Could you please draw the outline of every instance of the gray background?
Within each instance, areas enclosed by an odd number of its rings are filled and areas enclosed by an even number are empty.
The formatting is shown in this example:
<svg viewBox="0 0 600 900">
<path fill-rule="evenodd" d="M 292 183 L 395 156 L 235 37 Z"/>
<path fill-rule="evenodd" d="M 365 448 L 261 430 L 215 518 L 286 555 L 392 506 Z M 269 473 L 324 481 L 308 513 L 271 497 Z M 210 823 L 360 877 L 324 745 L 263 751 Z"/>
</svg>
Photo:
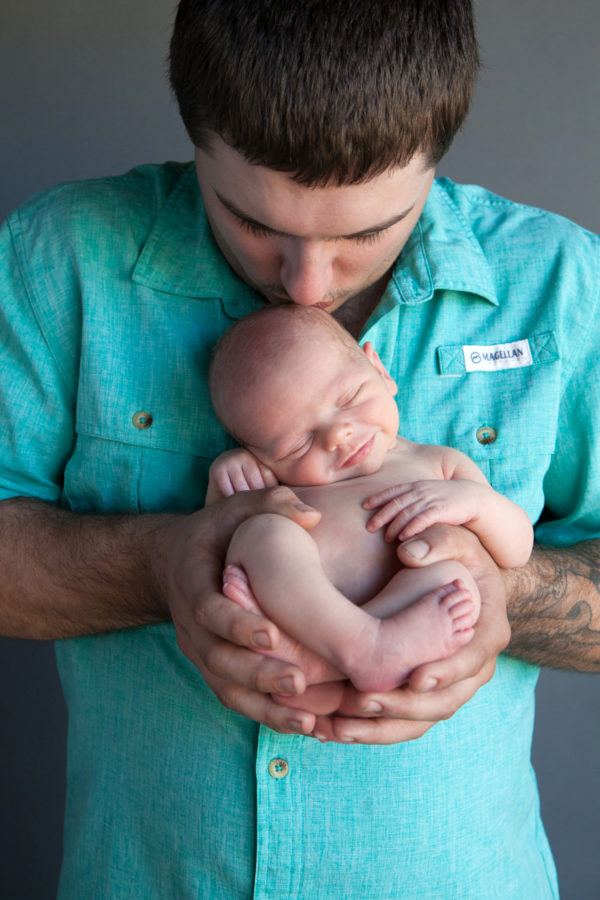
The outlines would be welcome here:
<svg viewBox="0 0 600 900">
<path fill-rule="evenodd" d="M 174 2 L 138 0 L 0 0 L 0 218 L 33 192 L 60 181 L 119 172 L 143 162 L 190 158 L 190 149 L 166 85 L 166 50 L 173 14 Z M 596 0 L 572 0 L 567 4 L 553 0 L 479 0 L 478 9 L 479 36 L 484 64 L 471 117 L 439 171 L 458 180 L 480 183 L 506 196 L 562 213 L 593 230 L 598 231 L 599 67 L 599 6 Z M 15 900 L 53 898 L 59 869 L 66 718 L 50 645 L 0 639 L 0 754 L 0 896 Z M 600 868 L 596 823 L 600 781 L 597 759 L 600 742 L 598 684 L 593 677 L 546 671 L 540 681 L 534 757 L 540 783 L 543 814 L 558 866 L 563 900 L 599 900 Z"/>
</svg>

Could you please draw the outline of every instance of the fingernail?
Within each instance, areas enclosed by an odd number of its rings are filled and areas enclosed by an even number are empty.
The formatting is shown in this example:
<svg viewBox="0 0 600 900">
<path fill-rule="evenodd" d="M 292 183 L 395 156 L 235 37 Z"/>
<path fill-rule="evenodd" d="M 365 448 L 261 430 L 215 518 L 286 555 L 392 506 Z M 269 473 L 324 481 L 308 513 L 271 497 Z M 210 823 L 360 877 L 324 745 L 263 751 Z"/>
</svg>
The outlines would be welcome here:
<svg viewBox="0 0 600 900">
<path fill-rule="evenodd" d="M 369 701 L 363 708 L 363 712 L 370 713 L 380 713 L 384 710 L 382 704 L 376 701 Z"/>
<path fill-rule="evenodd" d="M 299 720 L 288 720 L 288 728 L 293 731 L 299 733 L 304 733 L 305 729 L 303 723 Z"/>
<path fill-rule="evenodd" d="M 350 736 L 343 736 L 343 735 L 339 737 L 340 742 L 347 743 L 352 743 L 356 742 L 354 737 Z"/>
<path fill-rule="evenodd" d="M 295 689 L 294 680 L 291 676 L 282 678 L 278 682 L 278 692 L 283 694 L 290 695 L 295 694 Z"/>
<path fill-rule="evenodd" d="M 436 688 L 439 682 L 438 679 L 434 677 L 429 677 L 424 683 L 422 690 L 424 692 L 430 691 Z"/>
<path fill-rule="evenodd" d="M 314 511 L 315 508 L 300 502 L 294 502 L 294 507 L 300 511 Z"/>
<path fill-rule="evenodd" d="M 253 633 L 252 638 L 253 645 L 262 649 L 271 649 L 272 645 L 271 640 L 267 632 L 263 631 Z"/>
<path fill-rule="evenodd" d="M 327 737 L 324 735 L 326 734 L 314 732 L 314 737 L 323 743 L 327 742 Z"/>
<path fill-rule="evenodd" d="M 401 544 L 402 549 L 406 551 L 412 557 L 419 560 L 423 559 L 430 551 L 430 547 L 424 540 L 418 540 L 410 541 Z"/>
</svg>

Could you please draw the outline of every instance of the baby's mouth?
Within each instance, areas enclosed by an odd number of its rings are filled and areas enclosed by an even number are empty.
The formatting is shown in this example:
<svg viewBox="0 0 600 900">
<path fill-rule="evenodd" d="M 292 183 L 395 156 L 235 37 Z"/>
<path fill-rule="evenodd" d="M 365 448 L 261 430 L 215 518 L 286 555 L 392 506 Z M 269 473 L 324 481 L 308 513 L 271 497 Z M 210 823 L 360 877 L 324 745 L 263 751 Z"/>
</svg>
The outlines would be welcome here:
<svg viewBox="0 0 600 900">
<path fill-rule="evenodd" d="M 341 468 L 347 468 L 356 465 L 365 459 L 370 453 L 373 447 L 375 436 L 374 434 L 372 437 L 363 444 L 355 451 L 342 463 Z"/>
</svg>

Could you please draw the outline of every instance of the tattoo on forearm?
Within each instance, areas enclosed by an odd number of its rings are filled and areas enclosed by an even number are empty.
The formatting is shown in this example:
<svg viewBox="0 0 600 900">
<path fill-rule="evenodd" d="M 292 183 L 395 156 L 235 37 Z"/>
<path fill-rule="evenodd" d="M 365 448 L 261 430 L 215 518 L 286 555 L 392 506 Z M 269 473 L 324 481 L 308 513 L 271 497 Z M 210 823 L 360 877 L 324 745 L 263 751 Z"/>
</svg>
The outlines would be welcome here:
<svg viewBox="0 0 600 900">
<path fill-rule="evenodd" d="M 521 570 L 515 570 L 513 583 L 510 590 L 509 613 L 513 636 L 507 652 L 542 665 L 588 672 L 600 672 L 600 540 L 591 540 L 566 548 L 536 547 L 529 564 Z"/>
</svg>

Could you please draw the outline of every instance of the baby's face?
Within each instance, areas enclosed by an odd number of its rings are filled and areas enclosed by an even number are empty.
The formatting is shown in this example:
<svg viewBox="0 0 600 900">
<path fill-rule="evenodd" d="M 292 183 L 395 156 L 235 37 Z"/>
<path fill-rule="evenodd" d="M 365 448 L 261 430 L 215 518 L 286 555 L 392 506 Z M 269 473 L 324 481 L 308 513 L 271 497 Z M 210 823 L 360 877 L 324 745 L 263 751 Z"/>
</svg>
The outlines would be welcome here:
<svg viewBox="0 0 600 900">
<path fill-rule="evenodd" d="M 244 417 L 246 426 L 241 433 L 248 448 L 275 473 L 281 483 L 293 485 L 315 485 L 335 482 L 377 471 L 397 437 L 399 420 L 395 400 L 396 386 L 384 369 L 375 351 L 368 344 L 364 352 L 358 348 L 353 353 L 342 343 L 328 336 L 300 343 L 283 355 L 274 374 L 265 379 L 249 404 L 245 402 Z"/>
</svg>

